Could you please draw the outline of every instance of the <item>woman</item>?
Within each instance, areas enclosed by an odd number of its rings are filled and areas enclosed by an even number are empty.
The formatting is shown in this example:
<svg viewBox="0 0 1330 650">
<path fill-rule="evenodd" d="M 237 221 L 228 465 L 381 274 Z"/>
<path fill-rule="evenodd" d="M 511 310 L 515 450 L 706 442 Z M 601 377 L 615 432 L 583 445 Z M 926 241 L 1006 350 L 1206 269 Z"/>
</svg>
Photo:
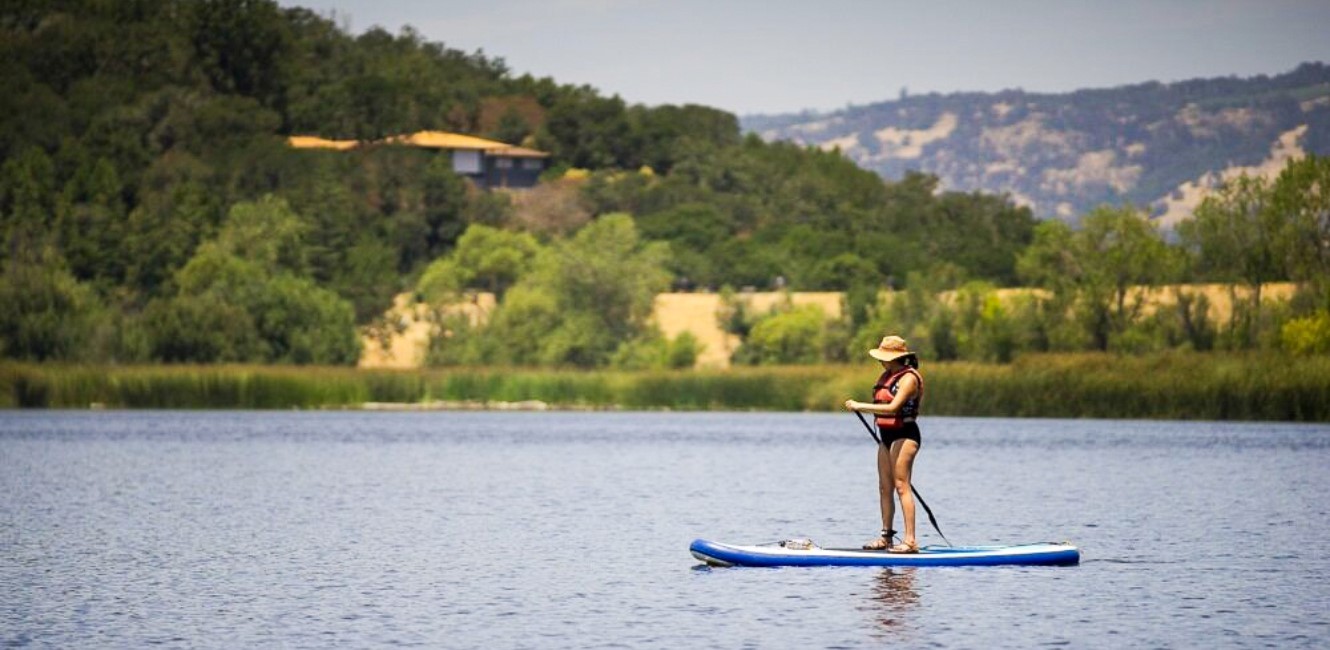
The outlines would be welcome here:
<svg viewBox="0 0 1330 650">
<path fill-rule="evenodd" d="M 923 392 L 922 378 L 917 371 L 918 357 L 909 350 L 905 340 L 898 336 L 885 336 L 876 349 L 869 350 L 868 354 L 882 363 L 883 371 L 873 388 L 873 403 L 868 403 L 847 399 L 843 405 L 849 410 L 874 414 L 881 442 L 877 454 L 882 531 L 880 537 L 863 545 L 864 549 L 904 553 L 918 552 L 915 522 L 915 505 L 911 487 L 912 468 L 921 443 L 920 431 L 916 421 Z M 900 502 L 904 524 L 904 536 L 900 544 L 892 546 L 894 514 L 893 489 Z"/>
</svg>

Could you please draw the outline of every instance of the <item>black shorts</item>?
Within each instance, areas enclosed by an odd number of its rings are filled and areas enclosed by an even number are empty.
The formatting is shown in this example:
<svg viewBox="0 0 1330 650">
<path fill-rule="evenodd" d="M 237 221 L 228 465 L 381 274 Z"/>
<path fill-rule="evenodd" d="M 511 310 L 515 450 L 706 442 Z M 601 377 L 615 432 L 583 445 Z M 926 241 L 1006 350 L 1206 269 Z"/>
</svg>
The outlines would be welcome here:
<svg viewBox="0 0 1330 650">
<path fill-rule="evenodd" d="M 878 433 L 883 445 L 890 446 L 895 440 L 911 440 L 921 446 L 921 435 L 917 422 L 905 422 L 902 427 L 896 428 L 888 428 L 878 427 Z"/>
</svg>

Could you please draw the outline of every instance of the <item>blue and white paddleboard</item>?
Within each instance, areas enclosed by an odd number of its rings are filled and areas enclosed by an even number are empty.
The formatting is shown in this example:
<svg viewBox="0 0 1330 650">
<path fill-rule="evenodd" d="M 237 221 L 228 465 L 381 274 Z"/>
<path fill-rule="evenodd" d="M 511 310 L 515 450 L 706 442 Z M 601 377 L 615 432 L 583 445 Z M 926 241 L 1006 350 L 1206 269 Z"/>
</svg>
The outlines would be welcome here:
<svg viewBox="0 0 1330 650">
<path fill-rule="evenodd" d="M 697 539 L 689 547 L 694 557 L 712 566 L 981 566 L 1008 565 L 1077 565 L 1081 554 L 1076 547 L 1067 543 L 1041 543 L 1006 546 L 927 546 L 908 554 L 847 548 L 821 548 L 804 539 L 763 545 L 733 545 Z"/>
</svg>

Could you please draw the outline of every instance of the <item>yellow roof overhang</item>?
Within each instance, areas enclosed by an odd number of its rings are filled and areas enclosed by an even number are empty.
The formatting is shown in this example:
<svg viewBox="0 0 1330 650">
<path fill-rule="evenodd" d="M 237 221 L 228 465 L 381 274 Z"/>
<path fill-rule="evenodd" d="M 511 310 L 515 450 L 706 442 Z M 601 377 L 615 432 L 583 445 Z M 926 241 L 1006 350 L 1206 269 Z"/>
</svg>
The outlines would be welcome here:
<svg viewBox="0 0 1330 650">
<path fill-rule="evenodd" d="M 330 140 L 314 136 L 289 136 L 288 143 L 292 148 L 303 149 L 329 149 L 341 151 L 351 149 L 359 145 L 359 142 L 354 140 Z"/>
<path fill-rule="evenodd" d="M 490 155 L 517 158 L 547 158 L 550 154 L 546 152 L 473 136 L 446 132 L 428 130 L 406 135 L 392 136 L 379 141 L 380 143 L 436 149 L 483 151 Z M 289 136 L 288 143 L 291 147 L 299 149 L 329 149 L 342 151 L 354 148 L 367 143 L 351 140 L 330 140 L 314 136 Z"/>
<path fill-rule="evenodd" d="M 467 135 L 436 131 L 421 131 L 410 135 L 396 136 L 385 139 L 388 143 L 430 148 L 470 150 L 488 150 L 511 147 L 505 143 Z"/>
</svg>

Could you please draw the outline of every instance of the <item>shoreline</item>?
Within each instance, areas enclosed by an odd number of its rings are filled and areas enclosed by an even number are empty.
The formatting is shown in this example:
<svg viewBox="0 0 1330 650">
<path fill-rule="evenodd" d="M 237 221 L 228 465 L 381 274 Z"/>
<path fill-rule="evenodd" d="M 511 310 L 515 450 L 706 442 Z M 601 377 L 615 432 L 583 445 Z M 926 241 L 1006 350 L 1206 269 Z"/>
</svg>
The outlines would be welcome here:
<svg viewBox="0 0 1330 650">
<path fill-rule="evenodd" d="M 459 401 L 447 400 L 433 400 L 422 402 L 363 402 L 357 410 L 368 411 L 541 411 L 562 410 L 540 400 L 525 400 L 513 402 L 501 401 L 491 402 L 472 400 Z"/>
<path fill-rule="evenodd" d="M 634 371 L 513 368 L 446 368 L 415 371 L 364 370 L 342 367 L 247 366 L 93 366 L 0 362 L 0 408 L 111 409 L 225 409 L 411 411 L 509 411 L 516 412 L 644 410 L 810 412 L 836 411 L 847 397 L 864 395 L 875 374 L 868 364 L 808 366 L 753 366 L 716 370 Z M 1271 358 L 1268 354 L 1211 352 L 1126 356 L 1082 353 L 1029 355 L 1005 365 L 962 362 L 926 363 L 922 370 L 929 387 L 928 415 L 1070 418 L 1330 422 L 1330 356 Z"/>
</svg>

